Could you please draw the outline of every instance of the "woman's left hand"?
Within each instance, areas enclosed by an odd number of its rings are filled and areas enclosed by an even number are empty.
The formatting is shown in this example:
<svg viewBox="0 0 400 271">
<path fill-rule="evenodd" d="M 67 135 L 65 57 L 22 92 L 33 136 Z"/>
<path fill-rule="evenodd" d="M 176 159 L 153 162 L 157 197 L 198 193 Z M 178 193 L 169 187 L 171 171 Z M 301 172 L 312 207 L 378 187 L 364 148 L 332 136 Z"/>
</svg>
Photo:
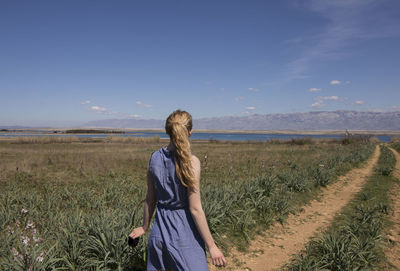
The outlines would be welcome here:
<svg viewBox="0 0 400 271">
<path fill-rule="evenodd" d="M 139 227 L 134 229 L 133 230 L 129 235 L 130 237 L 134 239 L 139 237 L 145 234 L 146 232 L 143 227 Z"/>
</svg>

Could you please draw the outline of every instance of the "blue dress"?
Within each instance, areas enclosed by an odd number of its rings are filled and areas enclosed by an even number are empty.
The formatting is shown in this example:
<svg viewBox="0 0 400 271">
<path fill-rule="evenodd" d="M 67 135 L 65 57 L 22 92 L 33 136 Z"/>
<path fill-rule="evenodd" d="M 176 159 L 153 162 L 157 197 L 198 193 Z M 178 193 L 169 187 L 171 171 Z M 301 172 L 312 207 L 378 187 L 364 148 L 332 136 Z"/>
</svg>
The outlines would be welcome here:
<svg viewBox="0 0 400 271">
<path fill-rule="evenodd" d="M 204 242 L 199 233 L 189 210 L 187 193 L 187 189 L 177 177 L 173 151 L 166 150 L 164 147 L 152 154 L 150 161 L 149 168 L 155 187 L 157 201 L 157 208 L 152 231 L 149 238 L 148 247 L 147 271 L 163 270 L 186 271 L 203 271 L 208 270 L 206 258 Z"/>
</svg>

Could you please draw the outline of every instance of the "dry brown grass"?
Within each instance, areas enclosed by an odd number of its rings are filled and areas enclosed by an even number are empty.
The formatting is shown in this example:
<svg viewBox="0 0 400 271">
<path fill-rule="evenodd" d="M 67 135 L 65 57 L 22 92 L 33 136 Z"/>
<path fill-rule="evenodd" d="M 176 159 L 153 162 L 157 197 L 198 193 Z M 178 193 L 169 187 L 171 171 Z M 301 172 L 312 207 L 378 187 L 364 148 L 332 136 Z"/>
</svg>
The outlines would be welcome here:
<svg viewBox="0 0 400 271">
<path fill-rule="evenodd" d="M 35 179 L 50 179 L 56 181 L 69 181 L 89 178 L 94 176 L 108 174 L 111 172 L 134 173 L 139 169 L 144 169 L 150 154 L 160 146 L 159 138 L 124 138 L 114 137 L 110 138 L 90 139 L 71 137 L 23 137 L 0 141 L 0 178 L 4 179 L 13 175 L 17 172 L 35 176 Z"/>
<path fill-rule="evenodd" d="M 167 145 L 168 141 L 157 138 L 140 138 L 112 136 L 105 138 L 89 139 L 75 138 L 17 138 L 13 140 L 0 140 L 0 178 L 4 179 L 13 177 L 16 172 L 31 175 L 32 179 L 68 182 L 76 180 L 80 181 L 99 176 L 116 173 L 144 177 L 150 155 L 154 151 L 158 149 L 163 145 Z M 224 143 L 220 142 L 211 143 L 207 141 L 193 141 L 192 146 L 192 152 L 199 157 L 202 163 L 202 179 L 209 180 L 228 181 L 232 179 L 247 179 L 278 168 L 296 164 L 298 165 L 307 163 L 311 160 L 315 161 L 341 149 L 349 149 L 337 144 L 289 145 L 281 144 L 271 144 L 264 142 L 228 142 Z"/>
<path fill-rule="evenodd" d="M 399 143 L 400 141 L 400 137 L 393 137 L 390 139 L 390 143 Z"/>
<path fill-rule="evenodd" d="M 134 137 L 122 136 L 109 135 L 106 139 L 107 142 L 129 143 L 158 143 L 160 142 L 160 138 L 159 136 L 149 137 Z"/>
<path fill-rule="evenodd" d="M 2 139 L 0 140 L 5 140 L 12 143 L 25 144 L 36 144 L 57 143 L 66 143 L 77 142 L 81 139 L 75 136 L 20 136 L 18 137 Z"/>
</svg>

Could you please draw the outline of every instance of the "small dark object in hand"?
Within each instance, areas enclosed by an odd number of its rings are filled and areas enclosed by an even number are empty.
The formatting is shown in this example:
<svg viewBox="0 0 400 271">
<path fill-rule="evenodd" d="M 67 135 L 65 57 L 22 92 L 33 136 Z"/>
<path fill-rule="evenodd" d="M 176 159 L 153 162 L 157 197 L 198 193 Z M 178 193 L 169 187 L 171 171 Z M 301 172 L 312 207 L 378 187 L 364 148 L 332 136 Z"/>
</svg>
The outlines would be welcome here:
<svg viewBox="0 0 400 271">
<path fill-rule="evenodd" d="M 139 237 L 135 238 L 133 238 L 129 236 L 128 237 L 128 245 L 132 247 L 133 248 L 137 246 L 139 242 Z"/>
</svg>

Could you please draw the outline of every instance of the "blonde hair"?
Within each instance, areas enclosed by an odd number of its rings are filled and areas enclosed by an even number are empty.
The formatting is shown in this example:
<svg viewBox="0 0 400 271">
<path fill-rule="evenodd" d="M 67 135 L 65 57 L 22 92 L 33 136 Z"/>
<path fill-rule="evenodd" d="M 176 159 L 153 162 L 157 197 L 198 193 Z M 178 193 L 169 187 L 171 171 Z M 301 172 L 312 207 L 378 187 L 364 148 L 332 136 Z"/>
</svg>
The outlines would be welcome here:
<svg viewBox="0 0 400 271">
<path fill-rule="evenodd" d="M 185 187 L 194 188 L 194 177 L 193 170 L 191 162 L 191 155 L 189 137 L 189 133 L 192 129 L 192 117 L 187 111 L 177 110 L 170 114 L 166 121 L 165 128 L 166 132 L 169 136 L 175 148 L 174 154 L 176 170 L 177 175 L 181 182 Z"/>
</svg>

